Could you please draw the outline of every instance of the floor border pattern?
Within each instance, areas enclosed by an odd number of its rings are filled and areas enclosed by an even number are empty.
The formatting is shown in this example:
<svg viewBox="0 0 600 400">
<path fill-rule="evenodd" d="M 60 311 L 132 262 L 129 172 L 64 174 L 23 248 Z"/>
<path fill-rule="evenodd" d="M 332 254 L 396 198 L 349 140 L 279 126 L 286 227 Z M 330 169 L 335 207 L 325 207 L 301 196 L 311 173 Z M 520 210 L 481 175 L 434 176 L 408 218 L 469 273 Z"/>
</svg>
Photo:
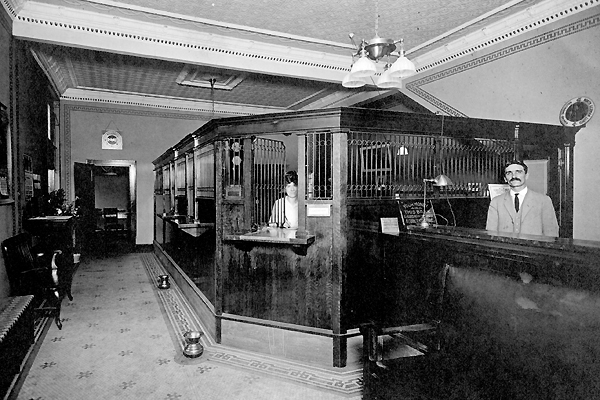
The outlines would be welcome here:
<svg viewBox="0 0 600 400">
<path fill-rule="evenodd" d="M 205 350 L 201 358 L 231 366 L 288 380 L 350 397 L 360 396 L 362 389 L 362 369 L 338 372 L 310 366 L 259 354 L 231 348 L 218 344 L 212 341 L 177 285 L 173 281 L 169 289 L 158 289 L 157 284 L 159 275 L 168 274 L 154 253 L 141 254 L 141 259 L 151 281 L 155 283 L 153 287 L 167 316 L 182 352 L 186 344 L 183 335 L 190 330 L 200 331 L 204 333 L 201 340 Z"/>
</svg>

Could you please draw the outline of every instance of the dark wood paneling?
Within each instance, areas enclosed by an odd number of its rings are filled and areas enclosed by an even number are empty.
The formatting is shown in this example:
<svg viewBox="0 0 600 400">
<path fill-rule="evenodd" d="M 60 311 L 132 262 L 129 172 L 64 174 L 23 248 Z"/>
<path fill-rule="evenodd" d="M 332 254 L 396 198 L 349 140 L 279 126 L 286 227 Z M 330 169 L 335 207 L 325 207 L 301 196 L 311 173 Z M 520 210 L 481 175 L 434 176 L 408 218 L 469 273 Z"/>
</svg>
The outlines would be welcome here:
<svg viewBox="0 0 600 400">
<path fill-rule="evenodd" d="M 232 245 L 224 244 L 224 263 L 226 267 L 223 272 L 224 284 L 223 312 L 249 317 L 327 329 L 331 329 L 332 309 L 331 263 L 327 263 L 328 255 L 317 246 L 309 248 L 307 256 L 297 255 L 287 246 L 268 245 L 264 246 L 258 245 L 247 251 L 239 249 Z"/>
<path fill-rule="evenodd" d="M 597 267 L 600 251 L 597 243 L 559 239 L 538 238 L 530 240 L 486 235 L 485 231 L 445 230 L 432 230 L 401 233 L 399 237 L 384 236 L 381 240 L 383 259 L 380 266 L 372 265 L 385 280 L 378 283 L 383 289 L 397 288 L 376 298 L 379 304 L 387 304 L 386 311 L 375 315 L 381 320 L 396 325 L 405 321 L 407 310 L 418 311 L 427 304 L 427 292 L 432 272 L 447 262 L 450 266 L 442 320 L 444 349 L 443 356 L 436 361 L 438 373 L 431 384 L 450 397 L 459 393 L 465 398 L 508 399 L 590 399 L 600 394 L 600 343 L 595 339 L 600 331 L 600 313 L 596 312 L 600 299 L 600 272 Z"/>
</svg>

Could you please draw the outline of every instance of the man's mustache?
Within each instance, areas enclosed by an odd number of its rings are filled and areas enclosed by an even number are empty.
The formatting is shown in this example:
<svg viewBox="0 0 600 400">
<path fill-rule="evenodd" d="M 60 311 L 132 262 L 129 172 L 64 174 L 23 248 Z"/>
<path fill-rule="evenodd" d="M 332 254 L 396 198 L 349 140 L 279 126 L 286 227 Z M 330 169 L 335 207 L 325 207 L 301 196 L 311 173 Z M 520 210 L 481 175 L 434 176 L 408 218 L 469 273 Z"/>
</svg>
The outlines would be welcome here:
<svg viewBox="0 0 600 400">
<path fill-rule="evenodd" d="M 512 178 L 510 181 L 510 182 L 515 181 L 519 181 L 520 183 L 520 179 L 518 178 Z"/>
</svg>

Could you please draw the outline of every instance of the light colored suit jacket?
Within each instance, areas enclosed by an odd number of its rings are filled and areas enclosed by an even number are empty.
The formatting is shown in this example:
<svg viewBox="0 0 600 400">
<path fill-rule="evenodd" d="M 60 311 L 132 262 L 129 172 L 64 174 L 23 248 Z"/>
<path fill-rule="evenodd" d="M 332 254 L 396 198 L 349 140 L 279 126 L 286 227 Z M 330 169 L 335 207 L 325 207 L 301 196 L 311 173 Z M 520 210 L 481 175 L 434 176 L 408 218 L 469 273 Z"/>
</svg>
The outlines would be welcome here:
<svg viewBox="0 0 600 400">
<path fill-rule="evenodd" d="M 503 194 L 495 197 L 490 201 L 487 218 L 486 229 L 490 231 L 516 233 L 535 235 L 542 235 L 554 237 L 558 237 L 559 229 L 554 208 L 551 199 L 547 196 L 528 189 L 527 193 L 522 202 L 519 212 L 515 211 L 514 203 L 509 191 Z"/>
</svg>

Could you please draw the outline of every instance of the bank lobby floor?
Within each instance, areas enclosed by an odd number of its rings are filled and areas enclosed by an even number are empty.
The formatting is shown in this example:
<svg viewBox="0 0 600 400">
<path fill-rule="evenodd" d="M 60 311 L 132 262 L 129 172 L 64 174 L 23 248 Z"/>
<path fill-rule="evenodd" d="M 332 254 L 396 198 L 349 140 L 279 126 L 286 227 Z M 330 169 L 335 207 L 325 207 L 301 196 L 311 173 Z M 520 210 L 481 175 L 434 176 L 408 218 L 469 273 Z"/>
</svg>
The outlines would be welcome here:
<svg viewBox="0 0 600 400">
<path fill-rule="evenodd" d="M 38 334 L 38 340 L 22 374 L 8 398 L 20 400 L 137 399 L 191 400 L 198 399 L 322 399 L 327 400 L 362 398 L 362 370 L 313 367 L 221 346 L 202 336 L 203 354 L 197 358 L 187 358 L 182 354 L 186 344 L 183 335 L 190 330 L 202 330 L 202 326 L 192 312 L 177 286 L 172 283 L 169 289 L 157 288 L 158 276 L 166 272 L 152 253 L 117 252 L 83 256 L 74 277 L 72 292 L 75 300 L 64 299 L 62 313 L 63 327 L 60 331 L 53 322 L 47 322 Z"/>
</svg>

